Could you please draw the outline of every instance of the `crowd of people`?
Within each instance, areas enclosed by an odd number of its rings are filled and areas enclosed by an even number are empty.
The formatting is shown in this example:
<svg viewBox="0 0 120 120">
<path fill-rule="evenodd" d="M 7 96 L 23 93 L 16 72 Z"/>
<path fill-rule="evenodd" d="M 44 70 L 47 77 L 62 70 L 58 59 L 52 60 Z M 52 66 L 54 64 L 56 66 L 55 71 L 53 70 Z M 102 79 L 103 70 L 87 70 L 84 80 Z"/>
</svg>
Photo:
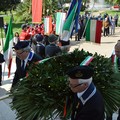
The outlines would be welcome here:
<svg viewBox="0 0 120 120">
<path fill-rule="evenodd" d="M 20 34 L 17 31 L 15 34 L 13 42 L 14 42 L 13 45 L 17 44 L 17 42 L 22 41 L 27 41 L 29 42 L 32 49 L 36 54 L 40 55 L 43 59 L 47 57 L 51 57 L 55 55 L 59 52 L 60 53 L 65 50 L 66 47 L 66 51 L 69 51 L 70 43 L 69 39 L 68 41 L 64 41 L 60 40 L 60 37 L 59 36 L 54 34 L 54 31 L 52 31 L 50 35 L 44 34 L 43 24 L 37 25 L 32 26 L 32 27 L 29 25 L 24 24 L 21 26 L 22 30 Z"/>
<path fill-rule="evenodd" d="M 76 35 L 75 34 L 75 39 L 76 41 L 80 41 L 81 38 L 85 38 L 85 34 L 87 23 L 86 21 L 89 20 L 98 20 L 102 22 L 102 29 L 101 33 L 103 33 L 102 35 L 105 37 L 110 35 L 114 35 L 115 33 L 115 28 L 118 27 L 118 22 L 119 18 L 118 14 L 116 14 L 113 16 L 110 15 L 106 13 L 103 15 L 101 15 L 101 12 L 99 15 L 95 16 L 92 15 L 92 13 L 85 13 L 84 15 L 80 15 L 78 25 L 78 31 Z"/>
<path fill-rule="evenodd" d="M 43 25 L 43 24 L 38 25 L 33 25 L 33 26 L 26 24 L 22 24 L 21 29 L 21 33 L 15 32 L 15 34 L 13 40 L 13 49 L 16 54 L 16 68 L 15 75 L 13 79 L 12 88 L 13 89 L 16 84 L 17 84 L 20 79 L 26 76 L 27 69 L 30 64 L 36 62 L 40 61 L 41 60 L 46 58 L 55 56 L 60 55 L 64 52 L 68 52 L 70 47 L 70 41 L 62 41 L 58 35 L 53 34 L 54 32 L 54 30 L 51 34 L 47 35 L 44 34 Z"/>
</svg>

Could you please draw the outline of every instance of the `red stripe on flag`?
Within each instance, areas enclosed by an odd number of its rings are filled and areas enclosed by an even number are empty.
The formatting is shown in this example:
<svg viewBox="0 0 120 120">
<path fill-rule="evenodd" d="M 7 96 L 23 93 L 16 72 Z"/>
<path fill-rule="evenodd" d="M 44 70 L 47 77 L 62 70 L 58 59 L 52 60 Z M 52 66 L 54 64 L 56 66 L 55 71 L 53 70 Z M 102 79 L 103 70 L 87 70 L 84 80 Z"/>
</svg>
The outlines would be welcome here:
<svg viewBox="0 0 120 120">
<path fill-rule="evenodd" d="M 52 18 L 53 17 L 49 16 L 49 34 L 53 33 L 52 32 Z"/>
<path fill-rule="evenodd" d="M 96 26 L 96 30 L 95 43 L 101 43 L 101 38 L 102 26 L 102 21 L 97 21 Z"/>
<path fill-rule="evenodd" d="M 115 54 L 112 54 L 111 59 L 113 64 L 114 64 L 115 56 Z"/>
<path fill-rule="evenodd" d="M 8 79 L 10 76 L 11 70 L 12 58 L 9 60 L 8 71 Z"/>
<path fill-rule="evenodd" d="M 37 23 L 41 22 L 42 16 L 42 0 L 32 0 L 32 21 L 33 23 Z"/>
<path fill-rule="evenodd" d="M 85 65 L 89 65 L 93 59 L 93 58 L 94 57 L 90 58 L 91 59 L 87 62 L 86 63 Z"/>
</svg>

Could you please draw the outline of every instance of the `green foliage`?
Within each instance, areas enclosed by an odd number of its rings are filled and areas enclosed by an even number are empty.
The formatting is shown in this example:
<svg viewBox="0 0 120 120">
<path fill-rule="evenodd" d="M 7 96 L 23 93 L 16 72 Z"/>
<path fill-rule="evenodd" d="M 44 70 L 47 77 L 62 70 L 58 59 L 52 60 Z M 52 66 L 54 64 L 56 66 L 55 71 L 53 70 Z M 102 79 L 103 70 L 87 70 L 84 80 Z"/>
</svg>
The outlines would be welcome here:
<svg viewBox="0 0 120 120">
<path fill-rule="evenodd" d="M 31 0 L 25 0 L 24 2 L 19 4 L 16 9 L 16 12 L 18 17 L 17 21 L 19 22 L 20 21 L 32 21 L 32 5 Z M 49 15 L 53 15 L 58 8 L 58 4 L 57 6 L 58 0 L 43 0 L 43 16 Z M 19 17 L 20 16 L 22 17 Z"/>
<path fill-rule="evenodd" d="M 20 1 L 21 0 L 1 0 L 0 3 L 0 11 L 2 11 L 13 10 Z"/>
<path fill-rule="evenodd" d="M 113 3 L 115 4 L 119 4 L 120 6 L 120 0 L 114 0 Z"/>
<path fill-rule="evenodd" d="M 67 120 L 70 116 L 71 110 L 71 102 L 73 97 L 70 88 L 68 87 L 68 83 L 66 73 L 71 67 L 78 65 L 89 55 L 93 55 L 94 59 L 93 60 L 90 64 L 90 66 L 94 68 L 95 72 L 93 77 L 93 81 L 102 94 L 103 95 L 106 108 L 106 113 L 108 114 L 114 111 L 116 111 L 118 106 L 120 106 L 120 84 L 118 78 L 120 77 L 114 77 L 117 75 L 114 75 L 112 67 L 113 67 L 111 63 L 109 58 L 105 58 L 104 56 L 98 55 L 96 52 L 94 55 L 88 52 L 82 51 L 84 50 L 78 51 L 77 49 L 72 52 L 73 53 L 67 54 L 63 54 L 62 56 L 54 57 L 44 61 L 37 65 L 34 65 L 30 66 L 28 74 L 29 74 L 29 76 L 21 81 L 20 82 L 16 88 L 11 94 L 15 99 L 13 101 L 12 108 L 17 110 L 17 116 L 19 120 L 34 120 L 32 119 L 38 120 L 38 118 L 40 118 L 46 120 L 50 118 L 52 119 L 54 115 L 54 119 L 59 115 L 61 119 Z M 63 117 L 64 108 L 65 102 L 67 99 L 67 113 L 66 117 Z"/>
<path fill-rule="evenodd" d="M 32 2 L 31 4 L 30 0 L 25 0 L 24 2 L 19 4 L 16 9 L 16 13 L 18 14 L 16 14 L 18 19 L 17 20 L 18 22 L 23 21 L 28 21 L 32 19 L 31 14 L 31 6 Z M 20 16 L 21 16 L 21 17 L 20 18 Z"/>
</svg>

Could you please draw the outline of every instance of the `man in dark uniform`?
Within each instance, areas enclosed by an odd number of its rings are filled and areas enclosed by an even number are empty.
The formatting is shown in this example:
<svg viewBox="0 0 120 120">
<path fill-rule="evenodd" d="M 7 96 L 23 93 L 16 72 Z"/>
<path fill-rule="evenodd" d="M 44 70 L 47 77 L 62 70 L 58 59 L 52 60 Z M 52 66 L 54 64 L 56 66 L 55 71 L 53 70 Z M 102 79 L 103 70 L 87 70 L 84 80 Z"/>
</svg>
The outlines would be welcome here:
<svg viewBox="0 0 120 120">
<path fill-rule="evenodd" d="M 4 58 L 3 54 L 0 53 L 0 87 L 2 84 L 2 63 L 5 61 Z"/>
<path fill-rule="evenodd" d="M 58 40 L 58 37 L 56 35 L 52 34 L 50 36 L 49 34 L 48 40 L 50 44 L 45 47 L 45 55 L 46 57 L 50 57 L 55 56 L 61 54 L 61 52 L 62 52 L 60 48 L 57 44 Z"/>
<path fill-rule="evenodd" d="M 74 97 L 72 111 L 71 120 L 104 120 L 104 106 L 103 99 L 101 95 L 97 89 L 96 88 L 92 81 L 93 77 L 92 79 L 93 73 L 93 69 L 91 67 L 87 66 L 77 66 L 69 70 L 67 74 L 68 74 L 69 78 L 69 86 L 74 94 Z"/>
<path fill-rule="evenodd" d="M 34 53 L 34 52 L 31 51 L 31 48 L 28 41 L 21 41 L 17 43 L 13 48 L 15 49 L 16 55 L 16 69 L 15 74 L 12 85 L 12 88 L 18 83 L 20 79 L 26 76 L 28 66 L 32 63 L 34 63 L 39 62 L 42 58 Z"/>
<path fill-rule="evenodd" d="M 118 72 L 120 72 L 120 40 L 118 40 L 117 44 L 115 46 L 115 54 L 117 58 L 117 62 Z M 120 120 L 120 108 L 119 108 L 117 120 Z"/>
<path fill-rule="evenodd" d="M 111 57 L 112 61 L 114 65 L 113 64 L 115 72 L 120 72 L 120 40 L 118 40 L 114 48 L 115 52 Z M 106 120 L 112 120 L 112 114 L 109 116 L 107 116 Z M 117 120 L 120 120 L 120 108 L 119 108 Z M 117 68 L 116 66 L 117 64 Z"/>
</svg>

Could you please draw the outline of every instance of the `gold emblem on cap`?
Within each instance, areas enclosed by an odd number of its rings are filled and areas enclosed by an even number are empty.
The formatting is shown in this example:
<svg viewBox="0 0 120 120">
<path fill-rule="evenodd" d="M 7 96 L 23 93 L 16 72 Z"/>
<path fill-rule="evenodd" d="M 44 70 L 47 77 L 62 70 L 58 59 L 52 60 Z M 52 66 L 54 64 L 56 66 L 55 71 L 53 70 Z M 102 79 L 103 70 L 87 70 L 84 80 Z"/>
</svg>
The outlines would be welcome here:
<svg viewBox="0 0 120 120">
<path fill-rule="evenodd" d="M 80 72 L 82 71 L 78 71 L 75 75 L 75 77 L 82 77 L 84 75 Z"/>
</svg>

